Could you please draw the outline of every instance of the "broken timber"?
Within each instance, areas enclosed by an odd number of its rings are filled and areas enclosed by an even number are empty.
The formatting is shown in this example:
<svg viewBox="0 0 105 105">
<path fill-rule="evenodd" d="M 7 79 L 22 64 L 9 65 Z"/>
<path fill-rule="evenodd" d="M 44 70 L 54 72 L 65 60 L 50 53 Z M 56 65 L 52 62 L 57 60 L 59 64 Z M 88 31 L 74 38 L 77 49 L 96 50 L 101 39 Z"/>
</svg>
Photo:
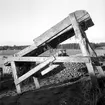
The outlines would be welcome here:
<svg viewBox="0 0 105 105">
<path fill-rule="evenodd" d="M 19 93 L 21 92 L 20 85 L 20 83 L 31 76 L 39 71 L 41 72 L 42 76 L 53 70 L 59 66 L 60 65 L 55 63 L 69 62 L 77 62 L 86 63 L 86 65 L 92 81 L 93 87 L 96 87 L 97 83 L 97 79 L 94 71 L 95 71 L 92 63 L 91 52 L 92 52 L 93 57 L 96 59 L 97 56 L 95 52 L 90 45 L 90 44 L 86 36 L 84 31 L 88 29 L 89 27 L 93 26 L 93 23 L 89 15 L 86 11 L 82 10 L 71 13 L 68 17 L 67 17 L 56 25 L 38 37 L 39 38 L 34 39 L 34 44 L 24 49 L 18 53 L 15 54 L 14 57 L 8 58 L 10 59 L 5 60 L 5 63 L 10 62 L 13 69 L 12 69 L 14 80 L 18 94 Z M 60 43 L 75 35 L 75 36 L 78 41 L 83 55 L 82 57 L 75 57 L 65 56 L 61 57 L 55 56 L 59 54 L 56 54 L 50 57 L 39 57 L 39 55 L 47 50 L 54 48 Z M 17 72 L 15 62 L 35 62 L 37 65 L 32 69 L 23 75 L 19 77 L 17 76 Z M 33 76 L 33 78 L 36 88 L 40 88 L 40 83 L 38 82 L 38 78 L 37 78 Z M 101 67 L 95 67 L 98 69 L 101 76 L 105 76 L 103 71 Z M 47 68 L 42 71 L 40 70 L 46 66 L 47 65 L 49 65 L 48 68 Z"/>
</svg>

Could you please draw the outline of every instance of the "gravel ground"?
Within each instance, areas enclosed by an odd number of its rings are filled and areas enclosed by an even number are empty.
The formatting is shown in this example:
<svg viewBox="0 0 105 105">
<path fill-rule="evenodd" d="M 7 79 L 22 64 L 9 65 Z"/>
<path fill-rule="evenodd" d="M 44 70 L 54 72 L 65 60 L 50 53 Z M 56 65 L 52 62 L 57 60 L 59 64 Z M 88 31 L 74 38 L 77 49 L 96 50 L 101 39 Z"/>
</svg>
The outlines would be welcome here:
<svg viewBox="0 0 105 105">
<path fill-rule="evenodd" d="M 6 90 L 1 92 L 0 95 L 0 105 L 37 105 L 81 105 L 82 102 L 82 105 L 92 105 L 94 101 L 93 100 L 94 93 L 93 95 L 91 88 L 91 84 L 90 80 L 84 79 L 83 80 L 78 82 L 71 85 L 71 82 L 74 82 L 81 78 L 83 75 L 87 73 L 87 70 L 85 64 L 77 63 L 64 63 L 58 68 L 49 74 L 39 80 L 40 81 L 41 89 L 37 90 L 36 91 L 33 83 L 27 84 L 29 85 L 24 85 L 22 88 L 22 94 L 18 95 L 17 94 L 15 89 L 13 90 Z M 98 102 L 99 104 L 101 100 L 104 100 L 104 95 L 101 99 L 99 93 L 100 92 L 96 91 L 97 101 L 100 98 Z M 56 87 L 54 88 L 48 88 L 50 87 Z M 103 93 L 105 93 L 104 90 L 103 91 L 102 89 Z M 59 72 L 55 72 L 58 71 L 59 69 Z M 66 84 L 67 82 L 67 85 L 63 85 Z M 103 105 L 103 104 L 104 103 L 100 104 Z M 58 87 L 55 86 L 57 85 Z M 58 86 L 61 85 L 60 87 Z"/>
</svg>

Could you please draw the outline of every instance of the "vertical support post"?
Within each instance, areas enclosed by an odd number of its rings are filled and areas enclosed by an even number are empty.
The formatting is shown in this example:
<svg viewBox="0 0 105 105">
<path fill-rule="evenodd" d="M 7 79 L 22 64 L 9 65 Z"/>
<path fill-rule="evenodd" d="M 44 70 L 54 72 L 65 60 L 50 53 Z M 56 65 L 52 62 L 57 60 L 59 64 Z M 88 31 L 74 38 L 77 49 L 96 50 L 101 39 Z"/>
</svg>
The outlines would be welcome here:
<svg viewBox="0 0 105 105">
<path fill-rule="evenodd" d="M 87 46 L 86 39 L 82 37 L 84 36 L 82 35 L 80 27 L 77 21 L 74 13 L 73 13 L 69 15 L 71 23 L 73 27 L 76 39 L 77 39 L 80 46 L 80 48 L 82 52 L 83 56 L 89 56 L 89 52 L 87 48 Z"/>
<path fill-rule="evenodd" d="M 15 62 L 12 61 L 11 64 L 12 70 L 14 81 L 16 87 L 17 93 L 21 93 L 21 91 L 20 84 L 16 84 L 15 82 L 18 78 L 17 73 Z"/>
<path fill-rule="evenodd" d="M 73 13 L 69 15 L 71 23 L 73 27 L 75 35 L 79 42 L 78 42 L 80 46 L 80 48 L 82 52 L 83 56 L 90 56 L 89 51 L 89 50 L 85 37 L 83 37 L 83 35 L 81 31 L 81 28 L 78 23 L 74 13 Z M 88 71 L 90 75 L 92 82 L 93 85 L 97 85 L 97 79 L 95 75 L 94 69 L 91 63 L 91 61 L 90 59 L 90 63 L 86 64 L 86 65 L 88 69 Z"/>
<path fill-rule="evenodd" d="M 39 90 L 40 86 L 38 79 L 39 78 L 33 77 L 34 83 L 37 90 L 38 88 Z"/>
<path fill-rule="evenodd" d="M 86 39 L 86 37 L 84 37 L 82 30 L 77 21 L 76 17 L 74 13 L 73 13 L 69 15 L 71 23 L 73 27 L 75 35 L 79 42 L 79 43 L 83 56 L 90 56 L 89 48 L 88 43 Z M 96 94 L 96 90 L 98 85 L 96 76 L 95 75 L 94 68 L 91 62 L 91 58 L 90 61 L 90 63 L 86 63 L 86 65 L 88 69 L 89 74 L 92 82 L 92 87 L 94 98 L 93 105 L 96 105 L 96 98 L 97 100 Z"/>
</svg>

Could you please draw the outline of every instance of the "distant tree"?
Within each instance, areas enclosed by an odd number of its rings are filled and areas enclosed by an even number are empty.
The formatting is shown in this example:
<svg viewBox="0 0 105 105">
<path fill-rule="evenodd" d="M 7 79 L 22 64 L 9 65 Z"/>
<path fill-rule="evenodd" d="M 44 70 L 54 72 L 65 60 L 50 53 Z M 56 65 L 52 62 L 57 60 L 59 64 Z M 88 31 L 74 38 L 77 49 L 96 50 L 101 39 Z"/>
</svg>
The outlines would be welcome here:
<svg viewBox="0 0 105 105">
<path fill-rule="evenodd" d="M 29 45 L 19 46 L 15 45 L 13 46 L 0 46 L 0 50 L 21 50 L 27 47 Z"/>
<path fill-rule="evenodd" d="M 79 45 L 76 43 L 68 43 L 70 44 L 66 44 L 58 45 L 57 48 L 60 49 L 79 49 Z"/>
</svg>

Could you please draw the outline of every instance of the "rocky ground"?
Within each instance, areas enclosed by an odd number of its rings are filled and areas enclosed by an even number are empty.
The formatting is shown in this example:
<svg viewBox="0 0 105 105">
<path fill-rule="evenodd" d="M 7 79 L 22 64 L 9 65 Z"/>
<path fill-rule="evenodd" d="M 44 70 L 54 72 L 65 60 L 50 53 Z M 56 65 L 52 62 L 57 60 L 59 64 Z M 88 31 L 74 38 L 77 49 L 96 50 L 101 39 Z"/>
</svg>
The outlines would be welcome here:
<svg viewBox="0 0 105 105">
<path fill-rule="evenodd" d="M 98 80 L 100 88 L 100 90 L 99 92 L 99 88 L 97 88 L 93 94 L 92 87 L 92 85 L 89 77 L 87 74 L 87 70 L 85 65 L 84 64 L 64 63 L 61 67 L 57 68 L 57 72 L 52 72 L 48 75 L 43 78 L 40 79 L 40 82 L 41 88 L 37 90 L 36 91 L 33 83 L 26 85 L 23 86 L 22 90 L 22 94 L 19 95 L 17 94 L 15 89 L 11 89 L 2 91 L 0 93 L 0 105 L 91 105 L 95 104 L 96 101 L 97 105 L 104 105 L 105 103 L 105 91 L 103 81 L 103 79 Z M 95 99 L 94 101 L 94 96 L 96 97 Z M 100 94 L 100 92 L 101 91 L 102 94 Z M 59 69 L 59 73 L 58 71 Z"/>
</svg>

